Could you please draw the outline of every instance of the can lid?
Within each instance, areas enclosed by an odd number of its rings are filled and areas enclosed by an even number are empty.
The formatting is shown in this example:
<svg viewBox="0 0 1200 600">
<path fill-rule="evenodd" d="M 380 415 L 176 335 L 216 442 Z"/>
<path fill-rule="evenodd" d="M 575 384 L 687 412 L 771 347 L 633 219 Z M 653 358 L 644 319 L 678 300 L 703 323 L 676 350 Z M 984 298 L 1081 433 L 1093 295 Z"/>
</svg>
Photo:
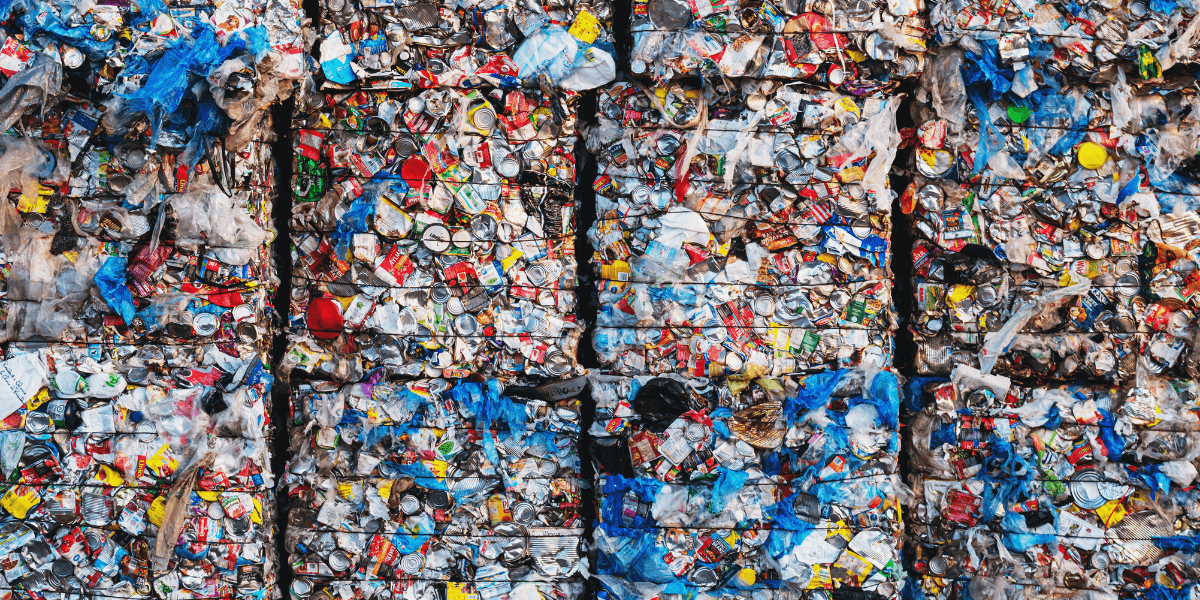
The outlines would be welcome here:
<svg viewBox="0 0 1200 600">
<path fill-rule="evenodd" d="M 930 572 L 936 575 L 944 574 L 948 568 L 945 558 L 940 555 L 930 560 L 928 564 Z"/>
<path fill-rule="evenodd" d="M 475 128 L 484 131 L 491 131 L 495 126 L 496 120 L 494 111 L 490 108 L 486 106 L 479 106 L 471 112 L 471 121 Z"/>
<path fill-rule="evenodd" d="M 439 282 L 433 285 L 430 290 L 430 299 L 434 302 L 440 304 L 448 302 L 452 297 L 449 287 L 444 283 Z"/>
<path fill-rule="evenodd" d="M 701 566 L 694 569 L 689 578 L 694 584 L 702 586 L 711 585 L 715 584 L 718 580 L 717 576 L 714 570 L 708 567 Z"/>
<path fill-rule="evenodd" d="M 67 559 L 64 558 L 53 561 L 51 568 L 52 573 L 58 578 L 63 579 L 73 576 L 75 569 L 73 564 Z"/>
<path fill-rule="evenodd" d="M 730 352 L 725 355 L 725 360 L 726 372 L 733 373 L 741 372 L 744 366 L 744 361 L 742 357 L 736 353 Z"/>
<path fill-rule="evenodd" d="M 472 314 L 460 314 L 454 321 L 455 330 L 462 336 L 469 336 L 474 335 L 478 328 L 478 322 Z"/>
<path fill-rule="evenodd" d="M 427 495 L 427 501 L 431 507 L 437 510 L 443 510 L 449 507 L 450 505 L 449 495 L 445 491 L 439 490 L 430 490 Z"/>
<path fill-rule="evenodd" d="M 1069 487 L 1074 503 L 1081 508 L 1088 509 L 1098 508 L 1106 502 L 1100 490 L 1102 477 L 1098 471 L 1088 469 L 1077 472 L 1070 480 Z"/>
<path fill-rule="evenodd" d="M 80 67 L 84 62 L 84 56 L 81 51 L 75 48 L 67 46 L 62 47 L 62 56 L 64 66 L 69 69 L 74 69 Z"/>
<path fill-rule="evenodd" d="M 451 235 L 448 229 L 444 226 L 435 224 L 426 228 L 422 235 L 422 244 L 430 251 L 436 253 L 444 253 L 449 249 L 451 242 Z"/>
<path fill-rule="evenodd" d="M 417 553 L 413 553 L 404 556 L 401 560 L 401 569 L 406 573 L 413 575 L 419 574 L 423 566 L 424 557 Z"/>
<path fill-rule="evenodd" d="M 336 572 L 340 572 L 344 571 L 350 567 L 352 563 L 349 554 L 342 550 L 336 550 L 331 552 L 327 561 L 331 569 Z"/>
<path fill-rule="evenodd" d="M 497 172 L 505 178 L 513 178 L 520 174 L 520 163 L 516 158 L 510 155 L 499 162 L 496 167 Z"/>
<path fill-rule="evenodd" d="M 25 424 L 25 430 L 34 433 L 42 433 L 51 429 L 51 419 L 46 413 L 38 412 L 31 412 L 26 415 Z"/>
<path fill-rule="evenodd" d="M 291 593 L 293 597 L 302 600 L 308 597 L 308 596 L 312 591 L 312 583 L 308 580 L 304 578 L 297 578 L 293 580 L 291 587 Z"/>
<path fill-rule="evenodd" d="M 209 502 L 207 511 L 210 518 L 215 519 L 223 519 L 226 514 L 222 506 L 219 502 Z"/>
<path fill-rule="evenodd" d="M 468 248 L 473 240 L 472 232 L 468 229 L 463 229 L 459 229 L 453 232 L 451 239 L 455 248 Z"/>
<path fill-rule="evenodd" d="M 411 494 L 406 494 L 401 498 L 400 507 L 404 514 L 411 515 L 421 512 L 421 503 L 417 497 Z"/>
<path fill-rule="evenodd" d="M 493 216 L 482 213 L 472 218 L 470 226 L 470 232 L 477 239 L 484 241 L 495 240 L 498 222 Z"/>
<path fill-rule="evenodd" d="M 218 321 L 216 315 L 209 313 L 197 313 L 193 319 L 192 326 L 198 336 L 207 337 L 212 335 L 216 332 L 218 325 Z"/>
<path fill-rule="evenodd" d="M 515 522 L 527 525 L 532 523 L 536 517 L 536 510 L 533 505 L 528 502 L 520 502 L 512 507 L 512 515 Z"/>
</svg>

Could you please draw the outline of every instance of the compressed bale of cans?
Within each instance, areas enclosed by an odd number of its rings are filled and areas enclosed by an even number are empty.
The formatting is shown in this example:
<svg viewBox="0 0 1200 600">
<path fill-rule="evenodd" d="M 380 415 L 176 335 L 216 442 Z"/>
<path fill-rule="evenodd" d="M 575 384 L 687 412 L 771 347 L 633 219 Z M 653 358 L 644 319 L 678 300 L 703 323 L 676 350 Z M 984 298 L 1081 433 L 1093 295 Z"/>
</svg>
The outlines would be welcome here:
<svg viewBox="0 0 1200 600">
<path fill-rule="evenodd" d="M 803 81 L 821 86 L 843 86 L 849 93 L 867 94 L 889 86 L 896 81 L 919 74 L 924 66 L 926 22 L 924 1 L 848 2 L 795 0 L 738 2 L 703 0 L 632 0 L 631 30 L 633 45 L 629 66 L 631 73 L 661 81 L 696 75 Z"/>
<path fill-rule="evenodd" d="M 913 181 L 902 199 L 914 233 L 914 335 L 918 342 L 917 368 L 924 374 L 947 374 L 955 364 L 968 363 L 988 372 L 1047 380 L 1095 379 L 1128 383 L 1141 371 L 1195 378 L 1195 263 L 1192 255 L 1197 223 L 1197 138 L 1193 65 L 1173 63 L 1191 36 L 1174 28 L 1161 29 L 1161 11 L 1125 12 L 1139 3 L 1119 4 L 1095 29 L 1086 40 L 1070 37 L 1105 8 L 1089 7 L 1079 21 L 1060 33 L 1062 6 L 1047 2 L 1018 9 L 1048 17 L 1049 23 L 996 36 L 983 33 L 996 24 L 986 18 L 965 28 L 950 5 L 937 23 L 944 46 L 931 58 L 914 108 Z M 1149 41 L 1114 40 L 1105 30 L 1156 31 L 1153 53 Z"/>
<path fill-rule="evenodd" d="M 321 22 L 317 28 L 320 66 L 312 74 L 329 85 L 348 89 L 372 89 L 470 87 L 541 81 L 556 89 L 589 90 L 612 80 L 616 72 L 614 42 L 610 28 L 613 9 L 611 0 L 573 0 L 538 3 L 502 2 L 498 0 L 471 1 L 449 4 L 430 2 L 396 2 L 392 0 L 321 0 L 320 5 Z"/>
<path fill-rule="evenodd" d="M 865 365 L 891 365 L 895 316 L 890 284 L 891 193 L 887 176 L 899 139 L 895 118 L 900 99 L 886 95 L 855 97 L 836 90 L 786 86 L 770 81 L 728 80 L 699 87 L 675 83 L 649 88 L 635 81 L 613 84 L 600 94 L 597 126 L 589 133 L 589 149 L 598 155 L 597 218 L 590 231 L 601 306 L 592 342 L 604 371 L 623 374 L 681 373 L 704 377 L 782 375 Z"/>
<path fill-rule="evenodd" d="M 292 297 L 288 322 L 288 350 L 280 369 L 292 377 L 292 444 L 285 482 L 288 527 L 284 545 L 295 577 L 290 594 L 299 599 L 336 597 L 553 600 L 579 597 L 583 591 L 578 443 L 580 422 L 576 385 L 562 379 L 584 372 L 575 359 L 583 325 L 576 317 L 575 213 L 577 92 L 612 79 L 611 6 L 606 2 L 409 4 L 323 1 L 316 43 L 320 57 L 293 119 Z"/>
<path fill-rule="evenodd" d="M 574 255 L 575 113 L 578 94 L 570 91 L 486 87 L 391 91 L 313 91 L 295 119 L 295 165 L 292 227 L 293 261 L 289 348 L 283 369 L 304 371 L 317 378 L 356 381 L 374 367 L 384 367 L 396 375 L 458 378 L 470 374 L 561 378 L 578 369 L 574 353 L 583 329 L 575 314 L 576 265 Z"/>
<path fill-rule="evenodd" d="M 4 253 L 3 358 L 0 374 L 0 464 L 5 482 L 0 500 L 4 597 L 257 598 L 275 594 L 273 482 L 269 454 L 271 376 L 264 365 L 270 337 L 271 298 L 277 282 L 269 252 L 274 181 L 269 106 L 290 94 L 302 66 L 299 7 L 282 2 L 234 2 L 183 5 L 16 2 L 3 7 L 0 55 L 0 174 L 6 197 L 0 204 L 0 241 Z"/>
<path fill-rule="evenodd" d="M 592 343 L 603 373 L 591 376 L 596 412 L 591 449 L 598 479 L 597 574 L 605 598 L 650 598 L 660 594 L 750 597 L 765 592 L 781 596 L 896 597 L 902 585 L 897 473 L 898 380 L 892 371 L 896 315 L 892 296 L 890 171 L 899 145 L 899 84 L 922 69 L 925 39 L 920 3 L 727 3 L 650 0 L 632 2 L 630 76 L 601 90 L 587 149 L 597 156 L 596 220 L 589 231 L 600 307 Z"/>
<path fill-rule="evenodd" d="M 914 499 L 908 525 L 919 582 L 913 597 L 1118 595 L 1125 598 L 1187 596 L 1194 580 L 1194 432 L 1196 393 L 1194 293 L 1197 199 L 1195 96 L 1196 22 L 1192 6 L 1131 2 L 1082 6 L 1051 2 L 1014 4 L 1007 10 L 964 3 L 939 4 L 930 11 L 940 47 L 933 51 L 914 106 L 912 181 L 901 202 L 914 234 L 914 325 L 919 376 L 908 384 Z"/>
<path fill-rule="evenodd" d="M 919 576 L 912 597 L 941 598 L 998 594 L 1041 598 L 1088 594 L 1118 595 L 1126 598 L 1181 597 L 1191 592 L 1196 570 L 1191 559 L 1196 548 L 1195 435 L 1197 381 L 1159 376 L 1135 385 L 1027 384 L 960 366 L 948 377 L 917 377 L 909 382 L 908 397 L 916 413 L 908 419 L 915 498 L 906 527 L 913 542 L 911 560 Z"/>
<path fill-rule="evenodd" d="M 581 596 L 586 563 L 581 560 L 583 525 L 580 515 L 579 458 L 579 403 L 569 388 L 537 388 L 474 376 L 466 380 L 416 379 L 390 382 L 378 371 L 360 383 L 307 382 L 292 391 L 293 446 L 284 486 L 290 506 L 285 544 L 295 576 L 291 595 L 300 598 L 335 598 L 350 593 L 365 598 L 424 597 L 448 598 L 575 598 Z"/>
<path fill-rule="evenodd" d="M 263 350 L 247 344 L 211 344 L 206 347 L 78 345 L 13 342 L 3 362 L 5 412 L 16 409 L 3 420 L 0 466 L 7 477 L 0 503 L 5 597 L 46 597 L 78 595 L 131 598 L 254 598 L 270 592 L 275 584 L 273 485 L 269 459 L 269 393 L 273 380 L 260 363 Z M 196 362 L 198 356 L 214 361 L 203 367 Z"/>
<path fill-rule="evenodd" d="M 679 376 L 590 376 L 596 408 L 591 454 L 599 482 L 599 507 L 595 535 L 600 598 L 649 599 L 664 594 L 751 598 L 764 593 L 783 598 L 898 598 L 906 577 L 900 558 L 902 525 L 899 501 L 905 488 L 898 478 L 899 381 L 892 371 L 858 369 L 828 372 L 811 376 L 720 381 Z"/>
</svg>

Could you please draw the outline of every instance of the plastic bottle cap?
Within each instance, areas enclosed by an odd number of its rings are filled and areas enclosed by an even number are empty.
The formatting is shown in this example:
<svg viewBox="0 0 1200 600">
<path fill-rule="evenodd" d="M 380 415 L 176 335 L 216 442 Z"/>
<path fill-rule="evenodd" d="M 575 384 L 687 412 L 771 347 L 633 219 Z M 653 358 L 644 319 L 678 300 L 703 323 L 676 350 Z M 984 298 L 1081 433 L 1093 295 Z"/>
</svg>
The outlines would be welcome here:
<svg viewBox="0 0 1200 600">
<path fill-rule="evenodd" d="M 134 423 L 140 423 L 143 419 L 143 414 L 139 411 L 131 411 L 129 415 L 130 421 Z"/>
<path fill-rule="evenodd" d="M 1030 109 L 1026 107 L 1016 106 L 1008 106 L 1007 111 L 1009 119 L 1018 124 L 1021 124 L 1028 120 L 1031 115 Z"/>
<path fill-rule="evenodd" d="M 756 582 L 757 576 L 755 571 L 751 568 L 742 568 L 738 574 L 738 578 L 741 583 L 748 586 L 753 586 Z"/>
<path fill-rule="evenodd" d="M 428 164 L 418 156 L 413 156 L 405 161 L 401 168 L 401 175 L 411 187 L 418 188 L 424 184 L 422 183 L 430 180 L 432 172 Z"/>
<path fill-rule="evenodd" d="M 1085 168 L 1094 170 L 1099 168 L 1107 162 L 1108 158 L 1107 150 L 1103 147 L 1093 142 L 1085 142 L 1079 147 L 1078 154 L 1078 158 L 1079 164 Z"/>
</svg>

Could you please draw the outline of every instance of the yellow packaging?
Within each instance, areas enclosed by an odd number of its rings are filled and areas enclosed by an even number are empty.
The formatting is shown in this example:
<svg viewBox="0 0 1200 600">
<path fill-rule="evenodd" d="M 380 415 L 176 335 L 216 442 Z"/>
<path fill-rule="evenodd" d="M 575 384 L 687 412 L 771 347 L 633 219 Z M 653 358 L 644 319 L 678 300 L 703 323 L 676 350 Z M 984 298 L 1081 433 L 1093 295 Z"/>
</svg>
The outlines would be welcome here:
<svg viewBox="0 0 1200 600">
<path fill-rule="evenodd" d="M 812 565 L 812 574 L 810 579 L 805 589 L 829 589 L 833 587 L 833 579 L 828 566 L 823 564 Z"/>
<path fill-rule="evenodd" d="M 95 477 L 96 480 L 114 487 L 120 486 L 125 484 L 124 477 L 115 470 L 106 465 L 100 465 L 99 469 Z"/>
<path fill-rule="evenodd" d="M 600 32 L 600 23 L 588 10 L 582 9 L 569 29 L 568 33 L 585 43 L 590 44 L 594 43 Z"/>
<path fill-rule="evenodd" d="M 447 600 L 479 600 L 478 594 L 469 589 L 473 584 L 450 582 L 446 586 L 447 594 Z"/>
<path fill-rule="evenodd" d="M 497 494 L 490 497 L 487 503 L 489 518 L 493 526 L 503 522 L 512 521 L 512 516 L 507 501 L 503 496 Z"/>
<path fill-rule="evenodd" d="M 47 388 L 43 388 L 25 403 L 28 410 L 35 410 L 49 400 L 49 396 Z"/>
<path fill-rule="evenodd" d="M 0 506 L 6 510 L 18 519 L 25 519 L 29 511 L 41 503 L 41 499 L 35 488 L 19 485 L 10 488 L 6 494 L 0 498 Z"/>
<path fill-rule="evenodd" d="M 1120 499 L 1116 500 L 1111 500 L 1102 505 L 1095 510 L 1096 514 L 1100 517 L 1101 523 L 1105 528 L 1112 527 L 1121 521 L 1127 514 L 1127 512 Z"/>
<path fill-rule="evenodd" d="M 147 512 L 147 518 L 149 522 L 157 527 L 161 526 L 165 516 L 167 500 L 165 496 L 159 496 L 154 499 Z"/>
<path fill-rule="evenodd" d="M 512 253 L 503 259 L 501 261 L 501 266 L 503 271 L 507 272 L 519 258 L 523 256 L 523 252 L 513 247 Z"/>
<path fill-rule="evenodd" d="M 448 464 L 446 461 L 438 460 L 425 460 L 424 463 L 439 480 L 444 480 L 448 472 Z"/>
<path fill-rule="evenodd" d="M 956 305 L 969 297 L 974 292 L 975 286 L 957 284 L 952 286 L 947 296 L 948 300 L 954 305 Z"/>
<path fill-rule="evenodd" d="M 178 461 L 170 452 L 169 445 L 164 444 L 146 460 L 146 465 L 162 477 L 167 477 L 174 473 L 178 467 Z"/>
</svg>

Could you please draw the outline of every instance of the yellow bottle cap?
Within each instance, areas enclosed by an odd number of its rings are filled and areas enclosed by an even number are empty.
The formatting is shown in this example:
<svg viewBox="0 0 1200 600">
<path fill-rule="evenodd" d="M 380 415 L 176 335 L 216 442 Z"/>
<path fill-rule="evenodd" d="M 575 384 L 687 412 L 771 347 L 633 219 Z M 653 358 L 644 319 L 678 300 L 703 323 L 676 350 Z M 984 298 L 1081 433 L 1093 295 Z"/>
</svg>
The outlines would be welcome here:
<svg viewBox="0 0 1200 600">
<path fill-rule="evenodd" d="M 751 568 L 742 568 L 737 575 L 740 582 L 748 586 L 752 586 L 756 583 L 757 577 L 756 572 Z"/>
<path fill-rule="evenodd" d="M 1106 163 L 1109 158 L 1106 149 L 1098 144 L 1091 142 L 1086 142 L 1080 145 L 1078 152 L 1078 156 L 1079 164 L 1085 168 L 1094 170 L 1098 169 Z"/>
</svg>

